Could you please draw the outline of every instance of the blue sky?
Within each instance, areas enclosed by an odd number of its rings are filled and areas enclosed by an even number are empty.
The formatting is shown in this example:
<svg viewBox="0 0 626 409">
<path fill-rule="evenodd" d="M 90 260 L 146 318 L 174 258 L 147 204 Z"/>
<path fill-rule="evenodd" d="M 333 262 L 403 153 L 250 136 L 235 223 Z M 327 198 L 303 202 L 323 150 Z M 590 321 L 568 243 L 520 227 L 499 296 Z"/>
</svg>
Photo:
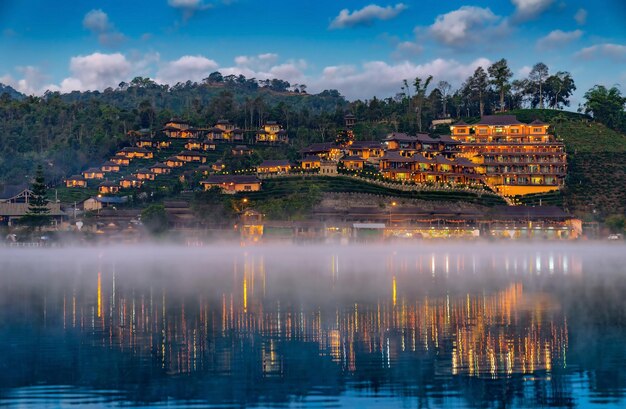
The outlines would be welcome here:
<svg viewBox="0 0 626 409">
<path fill-rule="evenodd" d="M 98 1 L 0 0 L 0 54 L 0 81 L 28 94 L 41 94 L 47 89 L 68 91 L 106 88 L 140 75 L 171 84 L 189 79 L 199 81 L 213 71 L 241 74 L 259 79 L 280 78 L 295 83 L 306 83 L 311 93 L 334 87 L 351 99 L 392 96 L 399 91 L 402 79 L 432 74 L 436 81 L 446 80 L 457 86 L 479 65 L 485 66 L 498 59 L 506 57 L 517 77 L 524 77 L 535 62 L 543 61 L 554 72 L 564 69 L 571 72 L 578 86 L 573 103 L 577 104 L 586 90 L 597 83 L 607 85 L 626 84 L 626 2 L 622 0 L 590 1 L 576 0 L 511 0 L 462 2 L 455 0 L 354 1 L 162 0 L 108 0 Z"/>
</svg>

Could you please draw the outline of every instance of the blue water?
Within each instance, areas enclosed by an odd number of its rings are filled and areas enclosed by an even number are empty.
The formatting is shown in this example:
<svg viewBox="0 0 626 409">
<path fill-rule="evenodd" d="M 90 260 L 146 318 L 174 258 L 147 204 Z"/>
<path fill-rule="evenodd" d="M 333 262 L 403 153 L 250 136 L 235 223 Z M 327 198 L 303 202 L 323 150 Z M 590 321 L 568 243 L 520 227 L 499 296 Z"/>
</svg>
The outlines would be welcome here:
<svg viewBox="0 0 626 409">
<path fill-rule="evenodd" d="M 251 248 L 162 248 L 30 250 L 1 250 L 0 273 L 0 406 L 25 408 L 180 407 L 333 407 L 506 408 L 561 407 L 599 408 L 626 407 L 626 252 L 624 247 L 523 245 L 517 246 L 435 245 L 430 246 L 342 248 L 319 247 Z"/>
</svg>

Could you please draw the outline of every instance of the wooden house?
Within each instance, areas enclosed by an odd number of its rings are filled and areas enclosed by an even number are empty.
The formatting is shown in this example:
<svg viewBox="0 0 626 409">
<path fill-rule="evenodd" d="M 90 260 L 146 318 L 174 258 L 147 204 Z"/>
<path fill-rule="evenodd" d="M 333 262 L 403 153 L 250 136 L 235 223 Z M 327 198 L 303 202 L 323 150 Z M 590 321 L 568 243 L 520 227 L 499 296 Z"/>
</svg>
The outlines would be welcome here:
<svg viewBox="0 0 626 409">
<path fill-rule="evenodd" d="M 303 149 L 301 149 L 299 153 L 304 156 L 315 155 L 322 159 L 331 160 L 337 162 L 343 154 L 340 146 L 333 142 L 326 142 L 322 143 L 315 143 L 310 145 Z"/>
<path fill-rule="evenodd" d="M 191 150 L 189 151 L 198 150 L 202 150 L 203 148 L 203 142 L 197 139 L 189 139 L 185 144 L 184 146 L 186 150 Z"/>
<path fill-rule="evenodd" d="M 151 170 L 145 169 L 140 169 L 135 173 L 135 177 L 139 180 L 155 180 L 155 172 L 154 174 Z"/>
<path fill-rule="evenodd" d="M 231 154 L 234 156 L 241 156 L 250 155 L 253 151 L 254 150 L 245 145 L 237 145 L 231 149 Z"/>
<path fill-rule="evenodd" d="M 242 142 L 244 139 L 243 130 L 237 128 L 227 120 L 222 119 L 218 120 L 215 126 L 207 130 L 207 139 L 211 141 L 222 142 Z"/>
<path fill-rule="evenodd" d="M 119 182 L 120 187 L 125 189 L 132 188 L 138 188 L 142 186 L 143 185 L 143 181 L 134 176 L 129 177 L 121 179 Z"/>
<path fill-rule="evenodd" d="M 131 159 L 126 156 L 116 155 L 111 158 L 110 157 L 110 161 L 120 166 L 129 166 L 131 161 Z"/>
<path fill-rule="evenodd" d="M 347 156 L 341 159 L 340 158 L 340 163 L 345 169 L 352 170 L 362 170 L 364 166 L 365 159 L 355 155 L 356 156 Z"/>
<path fill-rule="evenodd" d="M 171 167 L 164 163 L 158 163 L 150 167 L 151 172 L 152 172 L 156 175 L 168 174 L 171 173 Z"/>
<path fill-rule="evenodd" d="M 107 161 L 102 164 L 101 169 L 102 171 L 106 173 L 113 172 L 119 172 L 120 170 L 120 165 L 117 164 L 111 161 Z"/>
<path fill-rule="evenodd" d="M 109 181 L 105 181 L 99 185 L 99 189 L 98 189 L 100 194 L 115 194 L 119 192 L 120 186 L 116 183 Z"/>
<path fill-rule="evenodd" d="M 240 192 L 248 192 L 259 191 L 261 188 L 261 182 L 256 176 L 242 175 L 213 175 L 200 182 L 204 189 L 204 190 L 208 190 L 214 187 L 219 187 L 223 193 L 232 194 Z"/>
<path fill-rule="evenodd" d="M 301 160 L 301 168 L 305 170 L 315 169 L 319 169 L 321 165 L 321 161 L 322 161 L 319 156 L 312 155 L 308 155 Z"/>
<path fill-rule="evenodd" d="M 218 160 L 212 164 L 212 170 L 216 172 L 220 172 L 224 170 L 226 166 L 223 162 L 222 160 Z"/>
<path fill-rule="evenodd" d="M 204 153 L 198 152 L 197 151 L 185 150 L 186 151 L 182 151 L 176 155 L 176 157 L 184 162 L 191 162 L 206 163 L 207 157 Z"/>
<path fill-rule="evenodd" d="M 174 168 L 181 167 L 184 165 L 184 161 L 183 161 L 179 158 L 176 156 L 172 156 L 168 158 L 167 158 L 164 163 L 170 168 Z"/>
<path fill-rule="evenodd" d="M 82 188 L 86 188 L 87 186 L 87 180 L 82 176 L 78 175 L 74 175 L 69 178 L 65 180 L 66 186 L 66 187 L 71 188 L 75 188 L 77 187 Z"/>
<path fill-rule="evenodd" d="M 288 143 L 288 134 L 277 122 L 273 121 L 267 121 L 261 129 L 257 131 L 256 136 L 256 143 Z"/>
<path fill-rule="evenodd" d="M 264 160 L 257 168 L 257 173 L 287 173 L 290 171 L 292 166 L 289 160 Z"/>
<path fill-rule="evenodd" d="M 82 172 L 82 174 L 84 178 L 89 180 L 94 179 L 104 179 L 104 173 L 101 168 L 92 167 Z"/>
</svg>

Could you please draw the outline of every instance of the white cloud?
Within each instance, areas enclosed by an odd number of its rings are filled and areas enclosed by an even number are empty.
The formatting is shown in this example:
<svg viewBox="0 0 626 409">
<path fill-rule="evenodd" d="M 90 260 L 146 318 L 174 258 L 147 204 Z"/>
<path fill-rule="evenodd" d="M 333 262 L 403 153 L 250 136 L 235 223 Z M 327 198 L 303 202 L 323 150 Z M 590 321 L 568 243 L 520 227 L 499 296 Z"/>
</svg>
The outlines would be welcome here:
<svg viewBox="0 0 626 409">
<path fill-rule="evenodd" d="M 344 95 L 350 99 L 360 98 L 361 99 L 370 98 L 375 95 L 382 98 L 394 95 L 400 91 L 401 84 L 404 79 L 411 81 L 416 77 L 425 77 L 432 74 L 436 81 L 445 80 L 454 85 L 460 85 L 467 77 L 471 75 L 478 66 L 487 67 L 492 63 L 487 58 L 479 58 L 468 64 L 463 64 L 455 60 L 436 59 L 424 64 L 414 64 L 407 61 L 392 65 L 382 61 L 374 61 L 365 63 L 360 67 L 350 65 L 332 66 L 324 68 L 320 77 L 312 79 L 308 83 L 310 91 L 317 92 L 326 89 L 337 89 Z"/>
<path fill-rule="evenodd" d="M 396 50 L 392 53 L 392 57 L 397 60 L 400 59 L 412 58 L 422 53 L 423 48 L 419 43 L 408 41 L 404 41 L 406 42 L 401 42 L 396 45 Z"/>
<path fill-rule="evenodd" d="M 574 17 L 575 21 L 580 25 L 582 25 L 586 24 L 588 13 L 585 9 L 581 8 L 575 13 Z"/>
<path fill-rule="evenodd" d="M 371 4 L 361 9 L 350 12 L 350 10 L 344 9 L 340 11 L 339 15 L 334 18 L 329 27 L 331 29 L 340 29 L 358 26 L 366 26 L 371 25 L 377 20 L 389 20 L 395 18 L 403 11 L 407 9 L 406 5 L 402 3 L 399 3 L 394 6 L 381 7 L 381 6 L 375 4 Z"/>
<path fill-rule="evenodd" d="M 599 58 L 607 58 L 619 62 L 626 61 L 626 45 L 607 43 L 598 44 L 588 47 L 582 49 L 575 54 L 575 57 L 586 60 L 589 60 Z"/>
<path fill-rule="evenodd" d="M 196 56 L 186 55 L 174 61 L 167 62 L 157 73 L 156 78 L 157 82 L 173 85 L 179 82 L 185 82 L 189 80 L 198 82 L 207 77 L 218 68 L 217 62 L 200 55 Z"/>
<path fill-rule="evenodd" d="M 554 0 L 510 0 L 516 8 L 516 17 L 523 20 L 537 17 L 551 6 Z"/>
<path fill-rule="evenodd" d="M 48 89 L 52 87 L 52 86 L 46 82 L 49 81 L 49 76 L 43 73 L 38 67 L 32 66 L 19 66 L 14 69 L 19 75 L 19 79 L 14 78 L 11 74 L 6 74 L 0 78 L 0 83 L 7 85 L 9 85 L 21 93 L 28 95 L 41 95 Z"/>
<path fill-rule="evenodd" d="M 460 47 L 477 43 L 495 37 L 498 33 L 502 34 L 507 31 L 507 22 L 499 16 L 494 14 L 489 8 L 485 8 L 470 6 L 464 6 L 456 10 L 437 16 L 434 23 L 428 27 L 428 33 L 436 40 L 451 47 Z"/>
<path fill-rule="evenodd" d="M 272 53 L 265 53 L 254 56 L 246 56 L 244 55 L 235 57 L 235 64 L 240 67 L 248 68 L 254 70 L 267 70 L 277 62 L 278 58 L 278 54 Z"/>
<path fill-rule="evenodd" d="M 83 27 L 90 31 L 98 37 L 98 41 L 103 45 L 112 47 L 117 45 L 126 38 L 123 34 L 116 30 L 115 26 L 110 22 L 107 14 L 100 9 L 93 9 L 86 14 L 83 19 Z"/>
<path fill-rule="evenodd" d="M 567 44 L 578 39 L 583 35 L 583 31 L 579 30 L 570 31 L 568 32 L 560 30 L 554 30 L 544 37 L 540 38 L 537 42 L 537 48 L 543 50 L 547 50 L 556 48 Z"/>
<path fill-rule="evenodd" d="M 524 78 L 528 77 L 528 76 L 532 70 L 532 67 L 530 66 L 522 66 L 517 72 L 519 77 Z"/>
<path fill-rule="evenodd" d="M 71 76 L 63 80 L 58 88 L 62 92 L 94 90 L 100 90 L 110 87 L 115 87 L 122 81 L 127 81 L 133 71 L 133 67 L 123 54 L 119 53 L 107 54 L 97 52 L 89 55 L 72 57 L 70 61 L 70 66 Z"/>
</svg>

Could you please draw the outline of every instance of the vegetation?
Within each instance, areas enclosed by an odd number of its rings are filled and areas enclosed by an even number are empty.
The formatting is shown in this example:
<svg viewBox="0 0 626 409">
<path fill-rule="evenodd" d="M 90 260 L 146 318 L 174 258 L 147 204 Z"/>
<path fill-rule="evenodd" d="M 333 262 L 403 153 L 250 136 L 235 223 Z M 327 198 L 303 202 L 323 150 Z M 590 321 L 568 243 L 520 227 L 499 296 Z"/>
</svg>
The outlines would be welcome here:
<svg viewBox="0 0 626 409">
<path fill-rule="evenodd" d="M 162 234 L 168 230 L 168 216 L 165 207 L 161 204 L 153 204 L 144 209 L 141 213 L 141 219 L 142 223 L 149 232 L 154 235 L 157 236 Z"/>
<path fill-rule="evenodd" d="M 50 216 L 49 201 L 47 198 L 47 189 L 42 166 L 38 165 L 34 181 L 31 187 L 32 195 L 30 196 L 28 210 L 26 214 L 20 219 L 21 223 L 32 228 L 39 229 L 50 222 Z"/>
</svg>

